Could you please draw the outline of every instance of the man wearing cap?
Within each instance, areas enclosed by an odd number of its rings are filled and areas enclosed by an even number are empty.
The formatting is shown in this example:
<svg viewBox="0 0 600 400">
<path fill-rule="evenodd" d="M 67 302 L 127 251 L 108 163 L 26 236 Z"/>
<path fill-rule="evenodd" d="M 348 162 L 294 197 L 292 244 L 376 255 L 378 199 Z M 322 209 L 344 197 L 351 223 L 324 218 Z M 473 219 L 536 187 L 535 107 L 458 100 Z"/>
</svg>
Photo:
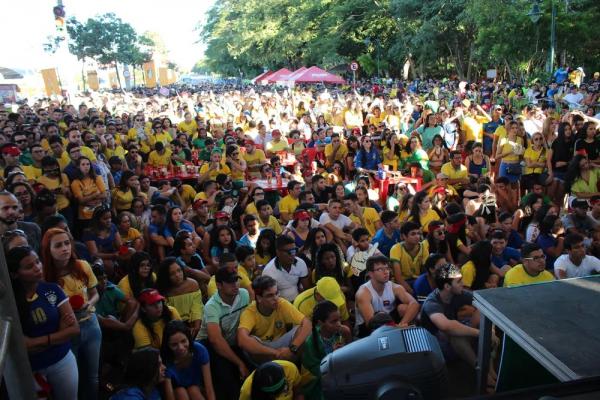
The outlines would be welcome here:
<svg viewBox="0 0 600 400">
<path fill-rule="evenodd" d="M 330 301 L 338 307 L 342 322 L 349 327 L 349 315 L 344 294 L 335 278 L 331 277 L 322 277 L 317 283 L 315 287 L 306 290 L 299 294 L 294 301 L 294 306 L 308 318 L 312 320 L 314 308 L 318 303 L 324 300 Z"/>
<path fill-rule="evenodd" d="M 280 200 L 279 204 L 280 218 L 282 224 L 287 224 L 292 218 L 294 212 L 299 205 L 299 195 L 302 190 L 302 183 L 293 180 L 288 182 L 287 188 L 288 190 L 288 194 Z"/>
<path fill-rule="evenodd" d="M 289 302 L 280 296 L 277 283 L 272 277 L 263 274 L 255 279 L 252 285 L 255 292 L 256 298 L 242 313 L 237 334 L 237 340 L 240 347 L 256 361 L 273 360 L 295 360 L 298 352 L 313 329 L 311 322 Z"/>
<path fill-rule="evenodd" d="M 268 157 L 276 155 L 276 153 L 285 151 L 289 149 L 289 144 L 286 139 L 282 139 L 282 135 L 280 129 L 274 129 L 271 134 L 272 140 L 266 143 L 265 150 Z"/>
<path fill-rule="evenodd" d="M 0 148 L 0 153 L 4 162 L 4 168 L 11 166 L 19 166 L 20 164 L 19 157 L 21 153 L 20 149 L 13 143 L 4 143 Z"/>
<path fill-rule="evenodd" d="M 250 299 L 248 291 L 239 285 L 240 277 L 235 269 L 224 267 L 216 271 L 215 276 L 217 291 L 208 301 L 204 307 L 203 319 L 198 337 L 208 350 L 210 355 L 212 375 L 214 380 L 217 399 L 238 399 L 241 380 L 248 376 L 249 372 L 245 362 L 243 354 L 236 341 L 237 332 L 242 311 L 249 305 Z"/>
<path fill-rule="evenodd" d="M 391 315 L 400 327 L 406 327 L 413 323 L 419 312 L 420 306 L 416 301 L 402 286 L 391 281 L 390 276 L 391 271 L 389 259 L 384 256 L 381 255 L 377 256 L 372 256 L 367 259 L 366 268 L 369 277 L 369 281 L 360 286 L 356 294 L 356 325 L 359 337 L 365 337 L 370 333 L 369 324 L 375 313 L 383 311 Z"/>
<path fill-rule="evenodd" d="M 434 276 L 436 288 L 427 297 L 422 307 L 421 316 L 421 325 L 438 338 L 442 350 L 447 355 L 451 347 L 459 357 L 475 369 L 477 357 L 473 347 L 479 335 L 479 311 L 472 307 L 473 294 L 463 288 L 461 270 L 452 264 L 446 264 L 436 269 Z M 465 324 L 460 321 L 470 319 L 470 324 Z M 467 313 L 471 314 L 469 318 Z"/>
<path fill-rule="evenodd" d="M 587 213 L 589 209 L 589 205 L 587 199 L 580 199 L 576 198 L 571 203 L 572 212 L 566 215 L 561 219 L 565 230 L 568 233 L 578 233 L 584 236 L 590 236 L 590 233 L 598 226 L 592 218 Z"/>
<path fill-rule="evenodd" d="M 305 289 L 311 287 L 308 269 L 305 262 L 300 258 L 296 256 L 298 250 L 293 239 L 287 236 L 283 235 L 277 238 L 276 243 L 276 255 L 265 267 L 263 271 L 263 275 L 270 276 L 277 281 L 277 287 L 282 297 L 291 302 L 299 295 L 300 288 Z"/>
<path fill-rule="evenodd" d="M 248 170 L 250 177 L 255 178 L 260 178 L 260 167 L 266 163 L 266 157 L 264 151 L 260 149 L 256 149 L 255 142 L 251 139 L 245 139 L 245 153 L 243 153 L 243 158 L 246 162 Z"/>
</svg>

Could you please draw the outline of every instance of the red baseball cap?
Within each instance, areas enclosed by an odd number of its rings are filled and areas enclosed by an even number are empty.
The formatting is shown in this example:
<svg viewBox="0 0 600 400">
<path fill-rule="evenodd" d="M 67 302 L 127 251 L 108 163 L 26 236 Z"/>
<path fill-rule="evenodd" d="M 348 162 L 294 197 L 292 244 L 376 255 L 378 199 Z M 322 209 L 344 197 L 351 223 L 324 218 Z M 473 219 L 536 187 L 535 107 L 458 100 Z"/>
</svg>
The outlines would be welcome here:
<svg viewBox="0 0 600 400">
<path fill-rule="evenodd" d="M 305 210 L 299 210 L 294 213 L 294 219 L 299 220 L 309 220 L 311 219 L 311 215 Z"/>
<path fill-rule="evenodd" d="M 154 304 L 165 299 L 165 297 L 160 294 L 156 289 L 146 289 L 142 291 L 138 297 L 138 300 L 141 304 L 148 305 Z"/>
<path fill-rule="evenodd" d="M 199 199 L 195 201 L 194 200 L 193 207 L 195 209 L 197 209 L 204 204 L 208 203 L 208 200 L 204 199 Z"/>
<path fill-rule="evenodd" d="M 16 145 L 12 144 L 5 144 L 1 149 L 1 153 L 4 154 L 10 155 L 14 157 L 21 155 L 21 151 Z"/>
<path fill-rule="evenodd" d="M 215 213 L 215 219 L 229 219 L 230 217 L 229 213 L 228 213 L 224 211 L 219 211 Z"/>
</svg>

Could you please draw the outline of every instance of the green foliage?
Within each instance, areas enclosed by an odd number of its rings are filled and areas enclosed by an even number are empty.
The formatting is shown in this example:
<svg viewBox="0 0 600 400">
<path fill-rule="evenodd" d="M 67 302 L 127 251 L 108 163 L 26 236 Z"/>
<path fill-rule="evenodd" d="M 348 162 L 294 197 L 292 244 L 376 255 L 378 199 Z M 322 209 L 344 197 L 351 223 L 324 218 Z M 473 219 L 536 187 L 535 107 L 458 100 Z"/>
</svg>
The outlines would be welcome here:
<svg viewBox="0 0 600 400">
<path fill-rule="evenodd" d="M 543 71 L 548 57 L 552 0 L 544 0 L 541 4 L 542 18 L 534 25 L 527 14 L 533 5 L 530 0 L 302 0 L 223 0 L 214 4 L 200 28 L 201 38 L 207 45 L 205 66 L 214 72 L 231 76 L 252 76 L 261 72 L 265 67 L 273 70 L 283 67 L 294 69 L 304 65 L 316 64 L 326 68 L 356 60 L 361 64 L 361 73 L 377 75 L 377 57 L 383 75 L 400 76 L 403 65 L 408 58 L 414 67 L 413 74 L 424 76 L 446 76 L 454 74 L 463 79 L 475 79 L 489 68 L 496 68 L 507 76 L 535 75 Z M 570 0 L 568 10 L 563 0 L 554 0 L 557 6 L 557 60 L 564 57 L 570 65 L 597 67 L 600 62 L 600 40 L 595 29 L 600 16 L 600 3 L 596 0 Z"/>
</svg>

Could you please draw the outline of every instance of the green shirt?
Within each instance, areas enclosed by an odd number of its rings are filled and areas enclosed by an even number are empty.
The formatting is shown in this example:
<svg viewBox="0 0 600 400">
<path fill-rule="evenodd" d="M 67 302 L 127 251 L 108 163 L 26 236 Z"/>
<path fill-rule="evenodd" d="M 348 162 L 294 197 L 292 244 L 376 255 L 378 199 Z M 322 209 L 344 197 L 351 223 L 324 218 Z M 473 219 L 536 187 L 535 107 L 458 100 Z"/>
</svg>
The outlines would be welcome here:
<svg viewBox="0 0 600 400">
<path fill-rule="evenodd" d="M 241 313 L 248 305 L 250 301 L 248 290 L 241 288 L 232 305 L 224 303 L 217 291 L 204 306 L 204 313 L 201 328 L 198 334 L 198 339 L 202 340 L 208 338 L 207 327 L 208 323 L 216 323 L 220 325 L 222 335 L 230 345 L 236 345 L 236 340 L 237 330 L 239 323 Z"/>
<path fill-rule="evenodd" d="M 107 282 L 105 289 L 95 307 L 96 308 L 96 312 L 99 316 L 104 317 L 112 316 L 118 318 L 120 315 L 118 308 L 119 303 L 124 301 L 126 297 L 123 291 L 117 286 L 110 282 Z"/>
</svg>

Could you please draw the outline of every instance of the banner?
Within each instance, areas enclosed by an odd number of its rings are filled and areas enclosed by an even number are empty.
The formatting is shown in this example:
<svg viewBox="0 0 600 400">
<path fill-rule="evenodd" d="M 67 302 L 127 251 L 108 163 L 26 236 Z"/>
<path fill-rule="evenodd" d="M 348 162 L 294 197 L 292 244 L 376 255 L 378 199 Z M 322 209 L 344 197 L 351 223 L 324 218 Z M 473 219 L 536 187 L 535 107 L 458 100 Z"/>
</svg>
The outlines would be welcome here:
<svg viewBox="0 0 600 400">
<path fill-rule="evenodd" d="M 155 66 L 154 61 L 149 61 L 143 65 L 144 72 L 145 82 L 146 87 L 151 88 L 152 88 L 156 87 L 157 83 L 156 78 Z"/>
<path fill-rule="evenodd" d="M 99 90 L 99 84 L 98 75 L 96 71 L 88 71 L 87 75 L 88 87 L 90 90 L 97 91 Z"/>
<path fill-rule="evenodd" d="M 159 68 L 159 82 L 161 86 L 165 86 L 169 84 L 168 69 L 163 67 Z"/>
<path fill-rule="evenodd" d="M 56 95 L 61 95 L 62 93 L 57 73 L 55 68 L 45 69 L 41 70 L 42 75 L 44 82 L 47 96 Z"/>
</svg>

